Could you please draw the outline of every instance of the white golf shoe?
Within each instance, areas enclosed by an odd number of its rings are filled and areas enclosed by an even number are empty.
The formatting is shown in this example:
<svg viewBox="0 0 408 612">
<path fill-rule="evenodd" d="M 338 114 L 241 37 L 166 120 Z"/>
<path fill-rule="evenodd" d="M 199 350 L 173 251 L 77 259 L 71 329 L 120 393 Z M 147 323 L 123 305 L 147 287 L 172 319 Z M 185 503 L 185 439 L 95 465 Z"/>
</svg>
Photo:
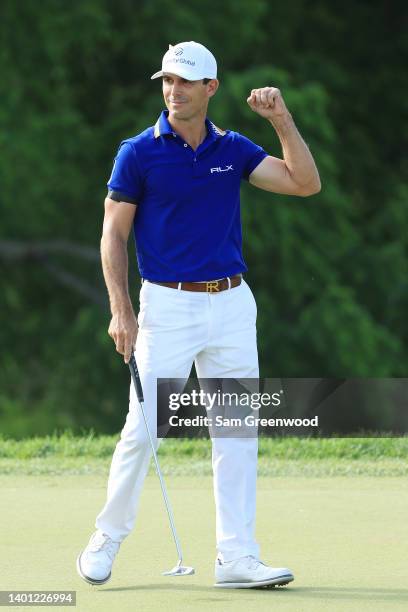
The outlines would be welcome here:
<svg viewBox="0 0 408 612">
<path fill-rule="evenodd" d="M 214 586 L 220 588 L 251 588 L 267 586 L 285 585 L 294 580 L 294 576 L 290 570 L 286 568 L 276 568 L 270 567 L 252 556 L 246 556 L 230 562 L 222 562 L 217 558 L 215 565 L 215 576 L 216 582 Z"/>
<path fill-rule="evenodd" d="M 93 533 L 87 546 L 79 555 L 77 559 L 77 570 L 79 575 L 87 582 L 93 585 L 100 585 L 105 583 L 110 579 L 111 575 L 112 564 L 120 546 L 120 542 L 115 542 L 106 534 L 99 530 Z"/>
</svg>

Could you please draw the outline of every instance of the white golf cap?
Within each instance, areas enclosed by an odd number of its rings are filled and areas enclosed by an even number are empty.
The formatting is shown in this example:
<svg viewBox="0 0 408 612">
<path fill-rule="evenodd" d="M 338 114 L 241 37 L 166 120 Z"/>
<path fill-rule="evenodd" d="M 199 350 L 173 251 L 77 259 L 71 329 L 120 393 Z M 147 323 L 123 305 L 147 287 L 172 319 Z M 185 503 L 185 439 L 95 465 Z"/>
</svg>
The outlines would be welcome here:
<svg viewBox="0 0 408 612">
<path fill-rule="evenodd" d="M 191 81 L 207 78 L 213 79 L 217 77 L 217 64 L 214 56 L 206 47 L 199 43 L 193 41 L 177 43 L 176 45 L 169 45 L 169 49 L 163 57 L 162 64 L 162 69 L 151 76 L 151 79 L 162 77 L 164 72 L 174 74 Z"/>
</svg>

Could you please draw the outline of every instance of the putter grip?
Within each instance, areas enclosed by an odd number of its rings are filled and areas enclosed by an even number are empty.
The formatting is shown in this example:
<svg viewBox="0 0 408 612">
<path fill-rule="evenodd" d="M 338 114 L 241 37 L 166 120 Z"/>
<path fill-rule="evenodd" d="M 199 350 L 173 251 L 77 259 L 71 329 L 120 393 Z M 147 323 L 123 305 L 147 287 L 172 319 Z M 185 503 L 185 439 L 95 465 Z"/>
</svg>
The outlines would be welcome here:
<svg viewBox="0 0 408 612">
<path fill-rule="evenodd" d="M 144 402 L 142 387 L 139 372 L 137 366 L 136 360 L 133 351 L 129 361 L 129 366 L 131 375 L 139 402 Z"/>
</svg>

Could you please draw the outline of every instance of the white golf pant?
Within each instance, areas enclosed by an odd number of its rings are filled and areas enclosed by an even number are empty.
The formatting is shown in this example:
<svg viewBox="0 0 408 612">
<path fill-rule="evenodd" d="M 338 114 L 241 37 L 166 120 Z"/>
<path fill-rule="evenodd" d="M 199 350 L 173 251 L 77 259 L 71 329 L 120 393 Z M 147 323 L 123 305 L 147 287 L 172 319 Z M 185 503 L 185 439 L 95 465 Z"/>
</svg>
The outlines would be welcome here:
<svg viewBox="0 0 408 612">
<path fill-rule="evenodd" d="M 256 302 L 249 287 L 243 279 L 239 286 L 216 293 L 182 291 L 144 281 L 140 293 L 139 331 L 136 346 L 136 357 L 144 394 L 144 405 L 153 438 L 157 448 L 161 440 L 156 438 L 156 419 L 157 378 L 188 378 L 194 361 L 198 378 L 255 378 L 259 376 L 256 334 Z M 258 444 L 257 438 L 212 438 L 212 459 L 214 491 L 216 511 L 216 542 L 218 555 L 224 562 L 248 555 L 260 556 L 255 537 L 256 485 Z M 140 495 L 151 457 L 150 445 L 134 388 L 131 382 L 129 410 L 121 436 L 113 455 L 108 482 L 106 503 L 96 520 L 96 528 L 101 529 L 116 541 L 122 541 L 134 527 Z"/>
</svg>

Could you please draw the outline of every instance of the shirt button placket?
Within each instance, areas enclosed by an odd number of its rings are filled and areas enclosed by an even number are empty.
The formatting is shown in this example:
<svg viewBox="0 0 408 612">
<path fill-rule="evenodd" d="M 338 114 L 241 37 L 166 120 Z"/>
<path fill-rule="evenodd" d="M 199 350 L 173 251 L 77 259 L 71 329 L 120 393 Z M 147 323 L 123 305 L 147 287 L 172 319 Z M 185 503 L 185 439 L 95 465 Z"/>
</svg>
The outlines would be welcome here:
<svg viewBox="0 0 408 612">
<path fill-rule="evenodd" d="M 199 169 L 198 158 L 195 154 L 193 157 L 193 165 L 192 163 L 193 171 L 193 177 L 195 178 L 199 176 Z"/>
</svg>

